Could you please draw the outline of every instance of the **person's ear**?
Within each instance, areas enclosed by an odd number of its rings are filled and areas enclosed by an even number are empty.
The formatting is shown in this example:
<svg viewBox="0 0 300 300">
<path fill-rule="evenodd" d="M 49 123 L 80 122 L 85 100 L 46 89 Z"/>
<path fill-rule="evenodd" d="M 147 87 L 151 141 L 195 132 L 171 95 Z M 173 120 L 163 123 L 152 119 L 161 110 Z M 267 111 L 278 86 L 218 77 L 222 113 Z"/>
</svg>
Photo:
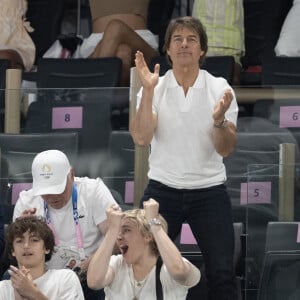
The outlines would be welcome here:
<svg viewBox="0 0 300 300">
<path fill-rule="evenodd" d="M 145 240 L 148 242 L 152 241 L 153 240 L 154 240 L 153 234 L 149 232 L 145 237 Z"/>
<path fill-rule="evenodd" d="M 45 254 L 49 254 L 50 252 L 49 248 L 48 250 L 47 248 L 45 251 Z"/>
<path fill-rule="evenodd" d="M 70 178 L 72 182 L 74 181 L 75 173 L 75 171 L 73 167 L 70 169 L 70 173 L 68 174 L 70 174 Z"/>
<path fill-rule="evenodd" d="M 16 256 L 14 250 L 12 250 L 11 254 L 14 258 Z"/>
</svg>

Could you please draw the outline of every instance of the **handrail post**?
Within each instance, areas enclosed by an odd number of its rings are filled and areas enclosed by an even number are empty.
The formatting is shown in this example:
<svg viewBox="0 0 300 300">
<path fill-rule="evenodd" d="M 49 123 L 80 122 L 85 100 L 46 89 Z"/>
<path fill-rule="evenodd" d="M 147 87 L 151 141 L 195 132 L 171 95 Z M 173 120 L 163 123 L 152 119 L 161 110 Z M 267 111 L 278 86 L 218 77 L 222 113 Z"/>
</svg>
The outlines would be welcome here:
<svg viewBox="0 0 300 300">
<path fill-rule="evenodd" d="M 4 133 L 20 133 L 20 108 L 21 106 L 20 101 L 21 95 L 20 91 L 21 85 L 22 70 L 18 69 L 6 69 L 6 79 L 5 102 L 5 120 Z"/>
<path fill-rule="evenodd" d="M 135 146 L 134 172 L 134 207 L 139 207 L 140 200 L 143 195 L 146 186 L 148 182 L 148 176 L 147 178 L 148 169 L 148 165 L 149 147 L 144 147 L 136 145 Z M 136 105 L 137 101 L 136 96 L 138 92 L 141 87 L 141 83 L 135 67 L 132 67 L 130 77 L 130 102 L 129 123 L 136 112 Z"/>
<path fill-rule="evenodd" d="M 291 143 L 284 143 L 280 145 L 280 150 L 279 173 L 279 202 L 278 215 L 279 221 L 294 221 L 294 202 L 295 182 L 294 184 L 295 178 L 295 144 Z"/>
</svg>

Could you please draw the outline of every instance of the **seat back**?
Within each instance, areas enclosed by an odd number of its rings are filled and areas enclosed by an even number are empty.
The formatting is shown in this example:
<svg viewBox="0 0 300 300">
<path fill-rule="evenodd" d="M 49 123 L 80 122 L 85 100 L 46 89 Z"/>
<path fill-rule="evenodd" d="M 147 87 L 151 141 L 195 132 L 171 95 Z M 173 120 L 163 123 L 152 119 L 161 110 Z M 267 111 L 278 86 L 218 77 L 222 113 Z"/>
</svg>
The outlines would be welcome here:
<svg viewBox="0 0 300 300">
<path fill-rule="evenodd" d="M 111 176 L 134 176 L 134 157 L 135 145 L 131 135 L 129 131 L 123 130 L 118 131 L 113 131 L 110 133 L 109 144 L 109 150 L 111 165 Z"/>
<path fill-rule="evenodd" d="M 237 132 L 237 144 L 233 153 L 224 159 L 224 163 L 226 168 L 227 176 L 226 186 L 231 197 L 232 205 L 238 205 L 245 204 L 241 198 L 241 190 L 242 184 L 247 184 L 251 175 L 251 181 L 270 181 L 272 184 L 271 197 L 276 205 L 278 196 L 277 181 L 278 178 L 274 178 L 274 166 L 279 165 L 280 144 L 285 143 L 292 143 L 296 145 L 298 144 L 292 134 L 288 132 Z M 262 164 L 266 165 L 265 169 L 260 171 L 257 175 L 257 180 L 255 180 L 255 172 L 252 174 L 249 173 L 248 166 L 251 164 Z"/>
<path fill-rule="evenodd" d="M 38 101 L 34 102 L 29 106 L 24 130 L 27 133 L 64 132 L 77 132 L 79 137 L 78 144 L 78 148 L 79 160 L 75 163 L 77 173 L 83 176 L 97 177 L 106 174 L 107 162 L 107 153 L 109 137 L 111 130 L 111 99 L 114 93 L 114 89 L 105 88 L 101 89 L 88 89 L 70 90 L 71 95 L 69 100 L 63 97 L 58 101 L 52 98 L 45 101 Z"/>
<path fill-rule="evenodd" d="M 153 72 L 155 64 L 159 64 L 160 66 L 160 76 L 163 76 L 168 70 L 172 68 L 172 67 L 168 61 L 166 57 L 167 56 L 157 56 L 153 58 L 152 58 L 151 62 L 150 60 L 149 68 L 151 72 Z"/>
<path fill-rule="evenodd" d="M 299 99 L 257 99 L 254 105 L 253 111 L 253 115 L 255 116 L 264 118 L 273 124 L 275 129 L 276 127 L 278 132 L 284 129 L 289 131 L 293 135 L 296 140 L 298 148 L 300 148 L 300 103 Z"/>
<path fill-rule="evenodd" d="M 243 0 L 244 14 L 245 36 L 245 54 L 242 58 L 242 64 L 245 69 L 249 66 L 261 65 L 263 56 L 267 56 L 274 55 L 274 48 L 278 39 L 283 22 L 292 4 L 293 0 L 276 0 L 272 1 L 272 8 L 270 8 L 270 2 L 262 0 Z"/>
<path fill-rule="evenodd" d="M 134 167 L 135 145 L 133 141 L 132 137 L 129 131 L 123 130 L 116 131 L 112 131 L 110 135 L 108 151 L 109 153 L 109 158 L 110 166 L 108 174 L 103 178 L 106 184 L 112 189 L 118 192 L 122 200 L 123 204 L 128 204 L 132 206 L 133 199 L 134 179 Z"/>
<path fill-rule="evenodd" d="M 235 64 L 234 59 L 232 56 L 209 56 L 207 57 L 206 57 L 202 66 L 200 67 L 205 70 L 206 70 L 210 73 L 216 77 L 221 77 L 225 78 L 230 85 L 233 83 L 233 79 L 234 67 Z"/>
<path fill-rule="evenodd" d="M 268 120 L 256 117 L 242 117 L 244 118 L 239 118 L 237 126 L 237 144 L 233 153 L 224 159 L 224 163 L 226 167 L 227 177 L 227 186 L 233 200 L 233 204 L 239 204 L 240 198 L 240 183 L 247 183 L 249 174 L 248 171 L 248 167 L 250 164 L 279 165 L 280 145 L 286 143 L 291 143 L 296 145 L 296 155 L 298 155 L 298 148 L 296 139 L 288 129 L 279 127 Z M 258 175 L 263 176 L 265 175 L 271 178 L 273 174 L 272 167 L 271 165 L 270 173 L 268 175 L 268 168 L 263 172 L 261 171 Z"/>
<path fill-rule="evenodd" d="M 260 110 L 265 108 L 266 113 L 265 117 L 279 128 L 287 128 L 291 131 L 300 131 L 300 99 L 286 99 L 276 99 L 272 100 L 268 99 L 263 99 L 259 100 L 255 105 L 262 106 Z M 259 108 L 255 108 L 257 112 Z"/>
<path fill-rule="evenodd" d="M 266 240 L 265 252 L 273 251 L 292 251 L 296 250 L 300 251 L 300 240 L 298 239 L 299 227 L 299 222 L 269 222 L 267 227 Z"/>
<path fill-rule="evenodd" d="M 300 286 L 299 282 L 300 274 L 300 245 L 298 237 L 299 235 L 299 222 L 269 222 L 267 228 L 265 254 L 264 263 L 259 287 L 258 300 L 262 300 L 299 299 L 300 295 Z"/>
<path fill-rule="evenodd" d="M 269 57 L 264 59 L 263 58 L 262 67 L 262 85 L 300 85 L 300 57 Z"/>
<path fill-rule="evenodd" d="M 265 257 L 264 265 L 262 275 L 260 281 L 260 283 L 257 300 L 261 300 L 295 300 L 300 298 L 300 287 L 299 283 L 300 273 L 300 251 L 291 251 L 289 252 L 268 252 Z"/>
<path fill-rule="evenodd" d="M 37 153 L 50 149 L 57 149 L 63 151 L 68 157 L 72 165 L 77 161 L 78 139 L 77 133 L 44 133 L 42 134 L 0 134 L 1 164 L 1 174 L 0 183 L 1 187 L 0 192 L 0 204 L 3 207 L 5 224 L 8 224 L 11 220 L 13 210 L 13 206 L 18 196 L 19 190 L 30 188 L 32 180 L 31 167 L 33 159 Z"/>
<path fill-rule="evenodd" d="M 29 33 L 32 39 L 36 48 L 36 59 L 42 57 L 55 41 L 61 31 L 61 25 L 64 17 L 66 4 L 64 1 L 58 0 L 27 0 L 28 6 L 26 18 L 34 29 L 34 31 Z M 47 20 L 47 22 L 44 21 Z"/>
<path fill-rule="evenodd" d="M 36 133 L 32 134 L 0 134 L 0 141 L 1 157 L 6 159 L 8 164 L 9 169 L 7 175 L 16 177 L 17 176 L 23 176 L 28 174 L 31 178 L 31 164 L 34 157 L 37 153 L 50 149 L 57 149 L 63 151 L 69 158 L 71 164 L 75 163 L 77 159 L 78 143 L 78 133 L 68 132 L 70 133 L 46 133 L 40 134 Z"/>
<path fill-rule="evenodd" d="M 296 140 L 290 132 L 283 128 L 279 129 L 273 124 L 265 119 L 244 117 L 238 123 L 237 144 L 233 153 L 224 159 L 227 176 L 226 186 L 231 199 L 233 212 L 233 218 L 234 222 L 243 222 L 247 228 L 247 273 L 249 280 L 247 280 L 247 288 L 257 288 L 259 284 L 259 275 L 263 264 L 265 248 L 266 229 L 269 221 L 278 221 L 279 193 L 279 172 L 280 144 L 287 143 L 291 143 L 296 144 Z M 249 167 L 250 163 L 253 167 L 250 171 Z M 254 169 L 254 165 L 257 165 L 257 169 Z"/>
<path fill-rule="evenodd" d="M 37 81 L 37 88 L 69 88 L 102 87 L 114 87 L 118 86 L 120 81 L 121 67 L 122 63 L 120 59 L 116 57 L 108 57 L 106 58 L 101 58 L 91 59 L 87 58 L 81 59 L 68 59 L 46 58 L 42 58 L 38 61 L 37 68 L 38 72 Z"/>
</svg>

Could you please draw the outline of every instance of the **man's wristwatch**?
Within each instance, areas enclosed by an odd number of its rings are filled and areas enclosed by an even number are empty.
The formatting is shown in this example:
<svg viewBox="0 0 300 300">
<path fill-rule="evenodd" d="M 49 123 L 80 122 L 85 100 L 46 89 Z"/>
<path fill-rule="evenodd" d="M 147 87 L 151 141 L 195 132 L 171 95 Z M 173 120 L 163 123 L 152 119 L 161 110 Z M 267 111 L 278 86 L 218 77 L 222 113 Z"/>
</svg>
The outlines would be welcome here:
<svg viewBox="0 0 300 300">
<path fill-rule="evenodd" d="M 214 127 L 219 128 L 226 128 L 228 125 L 228 121 L 225 117 L 224 120 L 220 123 L 218 124 L 214 123 Z"/>
<path fill-rule="evenodd" d="M 157 218 L 154 218 L 150 220 L 149 223 L 150 227 L 153 225 L 160 226 L 161 225 L 161 221 Z"/>
</svg>

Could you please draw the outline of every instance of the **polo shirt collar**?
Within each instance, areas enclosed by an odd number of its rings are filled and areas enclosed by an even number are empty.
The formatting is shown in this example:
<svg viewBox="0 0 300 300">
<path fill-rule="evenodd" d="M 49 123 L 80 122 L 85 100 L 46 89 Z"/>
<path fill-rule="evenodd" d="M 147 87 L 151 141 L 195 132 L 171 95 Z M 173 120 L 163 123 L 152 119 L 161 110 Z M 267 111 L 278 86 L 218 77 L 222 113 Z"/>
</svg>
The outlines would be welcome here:
<svg viewBox="0 0 300 300">
<path fill-rule="evenodd" d="M 171 88 L 180 87 L 174 75 L 174 74 L 173 70 L 168 70 L 165 75 L 166 78 L 169 78 L 168 88 Z M 192 88 L 203 88 L 204 86 L 204 71 L 200 69 L 199 68 L 199 72 L 197 77 Z"/>
</svg>

